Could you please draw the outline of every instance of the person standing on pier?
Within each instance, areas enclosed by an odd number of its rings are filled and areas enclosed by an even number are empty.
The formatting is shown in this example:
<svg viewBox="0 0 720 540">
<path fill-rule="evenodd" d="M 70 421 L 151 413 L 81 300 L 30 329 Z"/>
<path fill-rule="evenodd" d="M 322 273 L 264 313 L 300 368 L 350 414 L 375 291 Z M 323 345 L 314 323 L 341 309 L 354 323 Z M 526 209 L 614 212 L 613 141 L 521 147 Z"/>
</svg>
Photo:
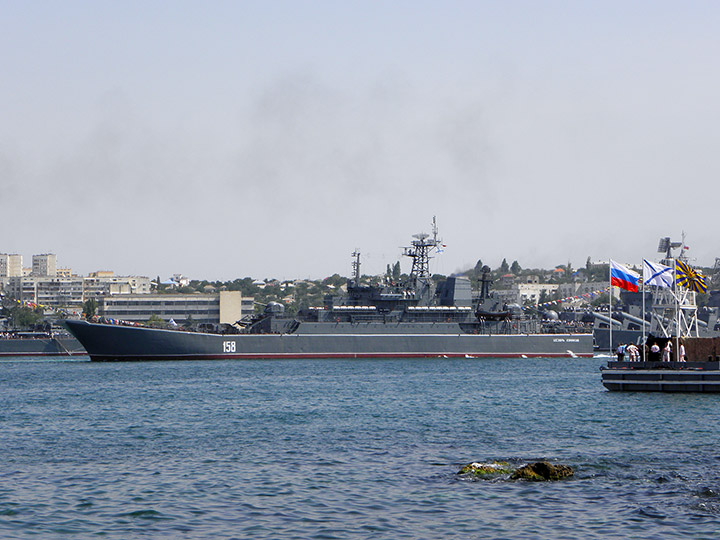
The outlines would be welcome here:
<svg viewBox="0 0 720 540">
<path fill-rule="evenodd" d="M 672 347 L 671 342 L 669 339 L 663 351 L 662 361 L 665 362 L 669 362 L 671 361 L 672 353 Z"/>
</svg>

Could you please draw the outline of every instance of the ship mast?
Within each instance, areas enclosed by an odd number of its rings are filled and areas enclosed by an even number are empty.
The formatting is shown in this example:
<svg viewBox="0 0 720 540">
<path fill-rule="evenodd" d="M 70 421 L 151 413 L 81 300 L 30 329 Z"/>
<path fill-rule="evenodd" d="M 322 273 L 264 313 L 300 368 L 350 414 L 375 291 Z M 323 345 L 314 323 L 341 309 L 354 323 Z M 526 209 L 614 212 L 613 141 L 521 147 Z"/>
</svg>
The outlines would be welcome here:
<svg viewBox="0 0 720 540">
<path fill-rule="evenodd" d="M 696 293 L 688 289 L 677 286 L 676 281 L 673 288 L 660 288 L 655 292 L 653 304 L 651 308 L 651 322 L 655 323 L 654 331 L 665 337 L 670 337 L 674 335 L 676 339 L 683 337 L 697 337 L 699 332 L 697 312 Z M 661 238 L 658 247 L 658 252 L 666 254 L 661 263 L 672 268 L 675 277 L 676 259 L 685 262 L 689 260 L 686 252 L 685 233 L 682 232 L 682 242 L 672 242 L 670 237 Z M 679 256 L 674 257 L 673 250 L 680 248 Z"/>
<path fill-rule="evenodd" d="M 411 246 L 404 248 L 403 255 L 412 258 L 412 266 L 410 274 L 410 280 L 413 286 L 416 286 L 418 282 L 426 282 L 430 277 L 429 262 L 431 258 L 430 252 L 442 243 L 438 238 L 438 231 L 435 217 L 433 217 L 432 228 L 432 237 L 426 233 L 421 233 L 413 235 L 414 240 L 411 242 Z"/>
<path fill-rule="evenodd" d="M 360 257 L 361 253 L 356 249 L 352 254 L 353 259 L 352 265 L 353 279 L 356 287 L 360 288 L 360 281 L 361 277 L 360 268 L 361 263 L 360 262 Z"/>
</svg>

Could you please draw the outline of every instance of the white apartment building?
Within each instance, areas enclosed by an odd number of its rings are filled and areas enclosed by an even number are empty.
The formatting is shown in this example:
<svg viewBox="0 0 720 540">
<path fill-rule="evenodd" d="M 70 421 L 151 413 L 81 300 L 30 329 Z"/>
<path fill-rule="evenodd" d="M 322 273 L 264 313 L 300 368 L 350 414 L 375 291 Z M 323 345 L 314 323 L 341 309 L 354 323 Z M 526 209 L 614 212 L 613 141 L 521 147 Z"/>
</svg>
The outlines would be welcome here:
<svg viewBox="0 0 720 540">
<path fill-rule="evenodd" d="M 544 290 L 546 296 L 553 294 L 558 288 L 558 284 L 524 283 L 518 283 L 513 285 L 510 289 L 497 289 L 493 291 L 493 296 L 507 304 L 517 304 L 522 305 L 529 303 L 537 305 Z"/>
<path fill-rule="evenodd" d="M 39 277 L 53 277 L 57 275 L 57 256 L 54 254 L 41 254 L 32 256 L 32 268 L 31 275 Z"/>
<path fill-rule="evenodd" d="M 151 291 L 150 281 L 148 277 L 140 276 L 114 276 L 113 272 L 94 272 L 83 278 L 83 283 L 84 293 L 86 298 L 103 295 L 126 294 L 149 294 Z"/>
<path fill-rule="evenodd" d="M 76 277 L 58 277 L 22 276 L 5 278 L 1 280 L 5 294 L 24 303 L 30 302 L 50 307 L 58 307 L 81 306 L 87 299 L 113 295 L 130 294 L 146 294 L 150 292 L 150 279 L 142 276 Z"/>
<path fill-rule="evenodd" d="M 0 254 L 0 278 L 9 277 L 23 276 L 23 260 L 22 255 L 16 254 Z"/>
<path fill-rule="evenodd" d="M 537 305 L 543 290 L 546 296 L 553 294 L 557 290 L 559 286 L 558 284 L 525 283 L 521 283 L 516 285 L 520 303 L 523 304 L 527 302 Z"/>
</svg>

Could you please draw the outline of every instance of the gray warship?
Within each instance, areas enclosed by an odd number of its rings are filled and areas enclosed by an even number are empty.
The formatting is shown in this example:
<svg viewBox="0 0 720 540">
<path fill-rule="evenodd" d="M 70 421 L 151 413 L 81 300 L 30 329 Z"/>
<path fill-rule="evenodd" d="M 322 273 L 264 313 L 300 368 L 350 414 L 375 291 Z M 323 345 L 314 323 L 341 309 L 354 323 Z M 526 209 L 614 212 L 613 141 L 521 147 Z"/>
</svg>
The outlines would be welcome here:
<svg viewBox="0 0 720 540">
<path fill-rule="evenodd" d="M 205 359 L 389 358 L 570 357 L 591 357 L 593 353 L 593 334 L 572 331 L 555 321 L 546 321 L 524 312 L 520 306 L 503 304 L 493 297 L 489 267 L 484 267 L 478 294 L 472 292 L 470 279 L 463 276 L 450 277 L 435 285 L 428 264 L 441 243 L 433 220 L 433 234 L 417 234 L 402 254 L 412 259 L 412 268 L 407 280 L 397 284 L 388 279 L 376 285 L 366 285 L 361 282 L 360 253 L 353 252 L 353 273 L 347 284 L 347 294 L 340 296 L 326 296 L 322 306 L 302 310 L 293 316 L 286 314 L 283 304 L 271 302 L 257 315 L 211 332 L 204 332 L 69 320 L 64 323 L 81 344 L 94 361 Z"/>
<path fill-rule="evenodd" d="M 0 357 L 33 356 L 76 356 L 85 355 L 86 352 L 75 338 L 65 333 L 45 332 L 6 332 L 0 333 Z"/>
</svg>

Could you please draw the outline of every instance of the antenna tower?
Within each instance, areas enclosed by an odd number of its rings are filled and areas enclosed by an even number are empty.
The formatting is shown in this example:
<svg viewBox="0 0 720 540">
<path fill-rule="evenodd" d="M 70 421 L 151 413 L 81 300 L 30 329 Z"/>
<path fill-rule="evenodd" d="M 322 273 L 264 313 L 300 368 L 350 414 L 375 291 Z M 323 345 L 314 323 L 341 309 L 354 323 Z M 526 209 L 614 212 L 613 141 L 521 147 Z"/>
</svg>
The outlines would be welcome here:
<svg viewBox="0 0 720 540">
<path fill-rule="evenodd" d="M 360 271 L 360 252 L 356 249 L 352 254 L 353 260 L 352 265 L 353 277 L 356 287 L 360 287 L 360 280 L 361 276 Z"/>
<path fill-rule="evenodd" d="M 697 337 L 699 332 L 698 325 L 696 292 L 677 286 L 671 288 L 658 288 L 655 292 L 653 305 L 650 312 L 654 323 L 654 331 L 666 337 L 688 337 L 693 336 Z M 685 233 L 682 232 L 682 242 L 672 242 L 669 237 L 661 238 L 658 247 L 658 253 L 665 253 L 665 258 L 660 262 L 665 265 L 670 266 L 674 269 L 676 260 L 687 262 L 688 258 L 686 252 Z M 680 248 L 680 252 L 677 257 L 673 257 L 673 250 Z M 716 258 L 716 270 L 720 260 Z"/>
<path fill-rule="evenodd" d="M 438 232 L 435 216 L 433 217 L 432 232 L 433 230 L 432 238 L 429 234 L 421 233 L 413 235 L 414 240 L 411 242 L 411 246 L 404 248 L 403 255 L 412 258 L 412 266 L 410 276 L 412 280 L 426 279 L 430 277 L 429 264 L 431 257 L 430 253 L 442 242 L 437 238 Z"/>
</svg>

